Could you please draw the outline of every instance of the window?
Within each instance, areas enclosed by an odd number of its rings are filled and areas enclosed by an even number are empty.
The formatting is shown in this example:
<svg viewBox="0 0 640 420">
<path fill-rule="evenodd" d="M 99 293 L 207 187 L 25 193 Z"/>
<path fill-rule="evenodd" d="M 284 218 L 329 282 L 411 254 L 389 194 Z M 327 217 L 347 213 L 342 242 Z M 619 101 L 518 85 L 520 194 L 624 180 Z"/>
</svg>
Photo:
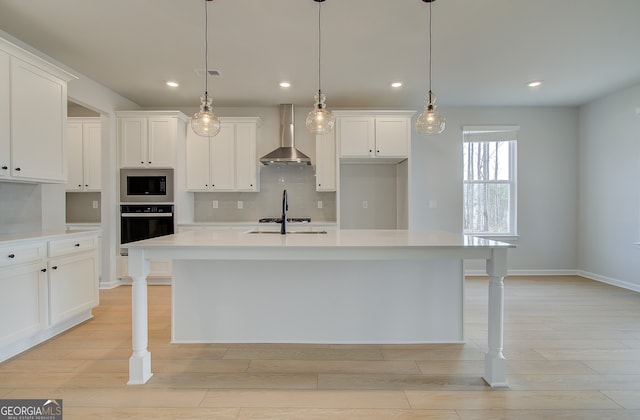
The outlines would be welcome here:
<svg viewBox="0 0 640 420">
<path fill-rule="evenodd" d="M 517 235 L 516 224 L 516 143 L 519 127 L 513 126 L 487 127 L 474 127 L 464 126 L 463 131 L 463 169 L 464 209 L 463 232 L 469 234 L 479 234 L 503 236 Z"/>
</svg>

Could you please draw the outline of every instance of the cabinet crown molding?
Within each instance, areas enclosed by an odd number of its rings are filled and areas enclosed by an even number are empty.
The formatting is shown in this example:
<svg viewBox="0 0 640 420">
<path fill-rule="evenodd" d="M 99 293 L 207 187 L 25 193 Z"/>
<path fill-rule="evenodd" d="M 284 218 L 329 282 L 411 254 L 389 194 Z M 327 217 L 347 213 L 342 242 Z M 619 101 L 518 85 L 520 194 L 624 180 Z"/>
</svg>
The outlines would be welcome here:
<svg viewBox="0 0 640 420">
<path fill-rule="evenodd" d="M 176 117 L 183 122 L 187 122 L 191 119 L 187 115 L 180 111 L 174 110 L 124 110 L 122 111 L 115 111 L 116 117 Z"/>
</svg>

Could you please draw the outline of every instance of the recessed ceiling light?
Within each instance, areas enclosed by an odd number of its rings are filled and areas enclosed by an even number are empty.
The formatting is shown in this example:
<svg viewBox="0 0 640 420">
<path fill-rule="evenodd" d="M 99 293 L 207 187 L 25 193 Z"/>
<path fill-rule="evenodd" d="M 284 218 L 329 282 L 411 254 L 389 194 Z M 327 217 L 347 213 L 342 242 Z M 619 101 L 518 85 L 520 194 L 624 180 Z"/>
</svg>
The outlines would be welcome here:
<svg viewBox="0 0 640 420">
<path fill-rule="evenodd" d="M 178 87 L 179 85 L 179 83 L 175 81 L 171 81 L 171 80 L 166 82 L 166 85 L 170 87 Z"/>
<path fill-rule="evenodd" d="M 537 81 L 533 81 L 529 83 L 528 82 L 528 87 L 530 87 L 532 88 L 541 86 L 542 82 L 543 81 L 538 80 Z"/>
<path fill-rule="evenodd" d="M 392 82 L 391 85 L 391 87 L 396 88 L 398 88 L 402 86 L 403 85 L 402 82 Z"/>
<path fill-rule="evenodd" d="M 284 81 L 283 81 L 279 83 L 279 86 L 285 88 L 287 88 L 291 86 L 290 82 Z"/>
</svg>

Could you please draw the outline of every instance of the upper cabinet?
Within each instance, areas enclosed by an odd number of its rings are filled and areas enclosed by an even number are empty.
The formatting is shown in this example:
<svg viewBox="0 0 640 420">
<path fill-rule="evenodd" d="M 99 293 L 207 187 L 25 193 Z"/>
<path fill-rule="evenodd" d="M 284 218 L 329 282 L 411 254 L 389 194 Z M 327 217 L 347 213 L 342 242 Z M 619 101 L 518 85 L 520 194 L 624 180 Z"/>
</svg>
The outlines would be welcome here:
<svg viewBox="0 0 640 420">
<path fill-rule="evenodd" d="M 346 160 L 352 159 L 359 160 L 364 159 L 372 162 L 376 159 L 385 162 L 397 162 L 409 157 L 411 130 L 411 117 L 414 111 L 334 111 L 337 121 L 336 135 L 339 148 L 339 158 Z"/>
<path fill-rule="evenodd" d="M 101 187 L 101 125 L 100 118 L 69 118 L 67 126 L 68 176 L 67 191 L 100 191 Z"/>
<path fill-rule="evenodd" d="M 0 38 L 0 179 L 26 182 L 65 183 L 67 177 L 65 141 L 66 125 L 67 82 L 75 77 L 74 76 Z"/>
<path fill-rule="evenodd" d="M 186 140 L 186 188 L 190 191 L 234 191 L 257 192 L 260 186 L 257 150 L 259 128 L 262 124 L 262 120 L 256 117 L 236 118 L 226 118 L 221 119 L 221 130 L 215 137 L 204 137 L 196 135 L 192 130 L 188 129 Z"/>
<path fill-rule="evenodd" d="M 176 164 L 176 152 L 179 127 L 184 127 L 183 123 L 178 125 L 178 120 L 187 121 L 187 117 L 180 112 L 172 111 L 120 111 L 116 113 L 118 117 L 118 133 L 120 148 L 120 167 L 125 168 L 174 168 Z"/>
<path fill-rule="evenodd" d="M 316 136 L 316 191 L 323 192 L 327 192 L 336 191 L 336 149 L 335 130 L 332 130 L 330 133 Z"/>
</svg>

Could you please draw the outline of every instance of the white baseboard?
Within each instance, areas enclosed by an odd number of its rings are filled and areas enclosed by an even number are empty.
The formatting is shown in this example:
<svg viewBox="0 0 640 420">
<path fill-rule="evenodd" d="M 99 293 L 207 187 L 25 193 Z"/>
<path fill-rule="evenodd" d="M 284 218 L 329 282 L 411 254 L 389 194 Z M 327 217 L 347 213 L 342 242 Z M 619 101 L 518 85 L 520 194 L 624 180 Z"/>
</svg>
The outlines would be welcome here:
<svg viewBox="0 0 640 420">
<path fill-rule="evenodd" d="M 507 270 L 507 276 L 562 276 L 579 275 L 577 270 L 558 269 L 560 270 Z M 465 276 L 487 276 L 486 270 L 482 269 L 469 269 L 464 272 Z"/>
<path fill-rule="evenodd" d="M 607 284 L 634 291 L 640 292 L 640 285 L 588 272 L 581 270 L 564 270 L 508 270 L 507 276 L 567 276 L 576 275 Z M 482 269 L 469 269 L 464 271 L 464 276 L 487 276 L 486 270 Z"/>
<path fill-rule="evenodd" d="M 123 284 L 121 280 L 120 279 L 116 279 L 109 282 L 100 282 L 99 284 L 99 288 L 102 289 L 112 289 L 117 287 Z"/>
<path fill-rule="evenodd" d="M 584 271 L 578 269 L 577 275 L 597 281 L 619 287 L 637 292 L 640 292 L 640 285 L 627 282 L 621 280 L 608 277 Z"/>
</svg>

